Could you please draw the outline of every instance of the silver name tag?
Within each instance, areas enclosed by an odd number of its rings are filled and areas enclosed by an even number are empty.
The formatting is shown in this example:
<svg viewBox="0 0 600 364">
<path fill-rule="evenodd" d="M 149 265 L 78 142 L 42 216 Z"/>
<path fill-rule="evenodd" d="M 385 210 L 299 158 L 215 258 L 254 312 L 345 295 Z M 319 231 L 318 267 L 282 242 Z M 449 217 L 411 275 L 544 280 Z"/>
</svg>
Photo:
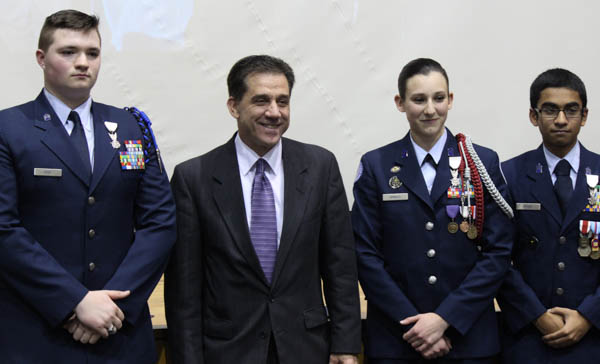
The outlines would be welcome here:
<svg viewBox="0 0 600 364">
<path fill-rule="evenodd" d="M 44 168 L 34 168 L 34 176 L 53 177 L 62 177 L 62 169 Z"/>
<path fill-rule="evenodd" d="M 541 203 L 517 203 L 516 205 L 516 209 L 519 210 L 524 210 L 537 211 L 541 210 Z"/>
<path fill-rule="evenodd" d="M 386 194 L 383 194 L 382 196 L 382 200 L 385 201 L 404 201 L 408 200 L 408 193 L 390 193 Z"/>
</svg>

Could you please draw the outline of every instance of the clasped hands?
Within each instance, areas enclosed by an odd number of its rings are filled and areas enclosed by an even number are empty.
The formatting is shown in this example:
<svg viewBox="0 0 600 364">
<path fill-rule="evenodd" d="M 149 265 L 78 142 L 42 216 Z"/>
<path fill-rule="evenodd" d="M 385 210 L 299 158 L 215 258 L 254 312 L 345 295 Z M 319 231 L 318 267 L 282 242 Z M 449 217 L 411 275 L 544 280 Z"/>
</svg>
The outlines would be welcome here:
<svg viewBox="0 0 600 364">
<path fill-rule="evenodd" d="M 116 305 L 114 301 L 125 298 L 130 295 L 130 291 L 100 290 L 96 291 L 89 291 L 75 308 L 74 313 L 63 326 L 72 336 L 74 340 L 86 344 L 95 344 L 101 337 L 106 338 L 122 327 L 122 322 L 125 317 L 120 308 Z"/>
<path fill-rule="evenodd" d="M 447 354 L 452 348 L 450 339 L 444 335 L 445 330 L 449 327 L 448 323 L 436 313 L 430 312 L 408 317 L 400 321 L 400 325 L 408 325 L 415 324 L 403 335 L 403 339 L 407 342 L 426 359 L 438 358 Z"/>
<path fill-rule="evenodd" d="M 548 345 L 554 348 L 563 348 L 574 344 L 580 341 L 591 328 L 590 322 L 576 310 L 560 307 L 556 307 L 548 310 L 536 319 L 534 323 L 536 327 L 543 335 L 542 340 Z"/>
</svg>

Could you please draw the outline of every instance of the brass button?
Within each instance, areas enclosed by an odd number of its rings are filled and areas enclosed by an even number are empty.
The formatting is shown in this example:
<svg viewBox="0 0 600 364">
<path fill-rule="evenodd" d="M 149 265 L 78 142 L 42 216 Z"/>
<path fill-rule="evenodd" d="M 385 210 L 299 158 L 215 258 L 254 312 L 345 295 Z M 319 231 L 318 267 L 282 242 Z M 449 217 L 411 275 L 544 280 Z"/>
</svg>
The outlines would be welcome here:
<svg viewBox="0 0 600 364">
<path fill-rule="evenodd" d="M 90 229 L 88 232 L 89 239 L 90 238 L 94 238 L 96 234 L 94 229 Z"/>
<path fill-rule="evenodd" d="M 436 253 L 435 249 L 429 249 L 426 254 L 427 254 L 427 257 L 431 258 L 435 257 Z"/>
<path fill-rule="evenodd" d="M 566 266 L 564 262 L 559 262 L 557 265 L 558 270 L 563 271 L 565 270 L 565 266 Z"/>
<path fill-rule="evenodd" d="M 431 275 L 430 277 L 429 275 L 428 282 L 431 286 L 432 285 L 436 284 L 437 281 L 437 277 L 435 275 Z"/>
<path fill-rule="evenodd" d="M 95 263 L 91 262 L 90 264 L 89 262 L 89 270 L 90 272 L 94 271 L 95 267 L 96 267 Z"/>
<path fill-rule="evenodd" d="M 425 228 L 428 232 L 429 231 L 433 230 L 434 226 L 434 223 L 432 222 L 428 222 L 425 224 Z"/>
<path fill-rule="evenodd" d="M 565 236 L 561 236 L 559 239 L 559 243 L 561 244 L 565 244 L 567 240 Z"/>
<path fill-rule="evenodd" d="M 94 197 L 93 196 L 89 196 L 88 199 L 88 205 L 92 205 L 96 203 L 94 202 L 96 202 Z"/>
<path fill-rule="evenodd" d="M 556 289 L 556 294 L 559 295 L 563 295 L 564 291 L 564 289 L 560 287 Z"/>
</svg>

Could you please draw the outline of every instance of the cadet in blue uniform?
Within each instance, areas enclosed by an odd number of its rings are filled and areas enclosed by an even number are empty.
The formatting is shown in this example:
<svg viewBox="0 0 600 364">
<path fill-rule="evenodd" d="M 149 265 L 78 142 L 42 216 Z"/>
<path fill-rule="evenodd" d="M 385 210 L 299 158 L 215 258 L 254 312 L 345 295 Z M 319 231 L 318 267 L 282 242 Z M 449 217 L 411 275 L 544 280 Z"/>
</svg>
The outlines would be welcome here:
<svg viewBox="0 0 600 364">
<path fill-rule="evenodd" d="M 92 101 L 90 95 L 100 67 L 100 41 L 97 18 L 74 10 L 56 12 L 47 18 L 42 29 L 36 56 L 44 75 L 44 88 L 35 100 L 0 112 L 0 319 L 2 326 L 0 337 L 0 363 L 36 364 L 71 363 L 156 363 L 156 354 L 147 300 L 160 277 L 176 235 L 174 205 L 166 174 L 161 169 L 158 153 L 146 120 L 140 120 L 141 128 L 131 112 Z"/>
<path fill-rule="evenodd" d="M 357 243 L 359 278 L 368 302 L 365 349 L 370 364 L 431 362 L 442 363 L 489 363 L 500 350 L 493 299 L 508 269 L 513 234 L 509 218 L 510 208 L 501 197 L 505 184 L 501 175 L 497 154 L 491 150 L 473 144 L 462 135 L 455 137 L 444 125 L 453 100 L 453 94 L 449 92 L 447 74 L 438 62 L 430 59 L 416 59 L 407 64 L 401 71 L 398 82 L 399 94 L 395 98 L 397 108 L 406 114 L 411 130 L 403 139 L 365 154 L 361 160 L 354 188 L 355 200 L 352 211 L 352 220 Z"/>
<path fill-rule="evenodd" d="M 505 324 L 503 339 L 503 362 L 508 363 L 597 363 L 600 359 L 600 259 L 598 236 L 600 228 L 600 187 L 597 182 L 600 171 L 600 156 L 585 149 L 577 140 L 580 128 L 585 125 L 588 112 L 585 86 L 579 77 L 565 69 L 551 69 L 538 76 L 531 86 L 529 118 L 532 124 L 539 128 L 543 142 L 541 146 L 503 163 L 502 167 L 516 211 L 518 235 L 514 243 L 513 266 L 498 296 Z"/>
</svg>

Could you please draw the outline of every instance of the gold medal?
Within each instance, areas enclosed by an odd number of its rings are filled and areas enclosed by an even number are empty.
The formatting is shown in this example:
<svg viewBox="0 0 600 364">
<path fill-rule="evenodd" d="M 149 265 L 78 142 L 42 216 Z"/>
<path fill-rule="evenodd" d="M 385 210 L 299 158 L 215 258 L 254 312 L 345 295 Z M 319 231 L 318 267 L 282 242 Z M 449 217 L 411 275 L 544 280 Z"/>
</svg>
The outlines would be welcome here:
<svg viewBox="0 0 600 364">
<path fill-rule="evenodd" d="M 591 259 L 596 260 L 600 259 L 600 251 L 596 250 L 598 251 L 591 251 L 590 255 L 589 256 Z"/>
<path fill-rule="evenodd" d="M 477 229 L 475 226 L 476 225 L 470 225 L 468 229 L 467 236 L 469 239 L 473 240 L 477 238 L 478 234 Z"/>
<path fill-rule="evenodd" d="M 469 225 L 468 221 L 464 220 L 460 223 L 460 229 L 463 233 L 467 233 L 469 230 Z"/>
<path fill-rule="evenodd" d="M 453 221 L 448 224 L 448 232 L 452 234 L 454 234 L 458 231 L 459 227 L 457 223 Z"/>
<path fill-rule="evenodd" d="M 585 246 L 581 246 L 581 245 L 577 248 L 578 254 L 582 257 L 589 257 L 591 253 L 591 248 L 589 245 Z"/>
</svg>

